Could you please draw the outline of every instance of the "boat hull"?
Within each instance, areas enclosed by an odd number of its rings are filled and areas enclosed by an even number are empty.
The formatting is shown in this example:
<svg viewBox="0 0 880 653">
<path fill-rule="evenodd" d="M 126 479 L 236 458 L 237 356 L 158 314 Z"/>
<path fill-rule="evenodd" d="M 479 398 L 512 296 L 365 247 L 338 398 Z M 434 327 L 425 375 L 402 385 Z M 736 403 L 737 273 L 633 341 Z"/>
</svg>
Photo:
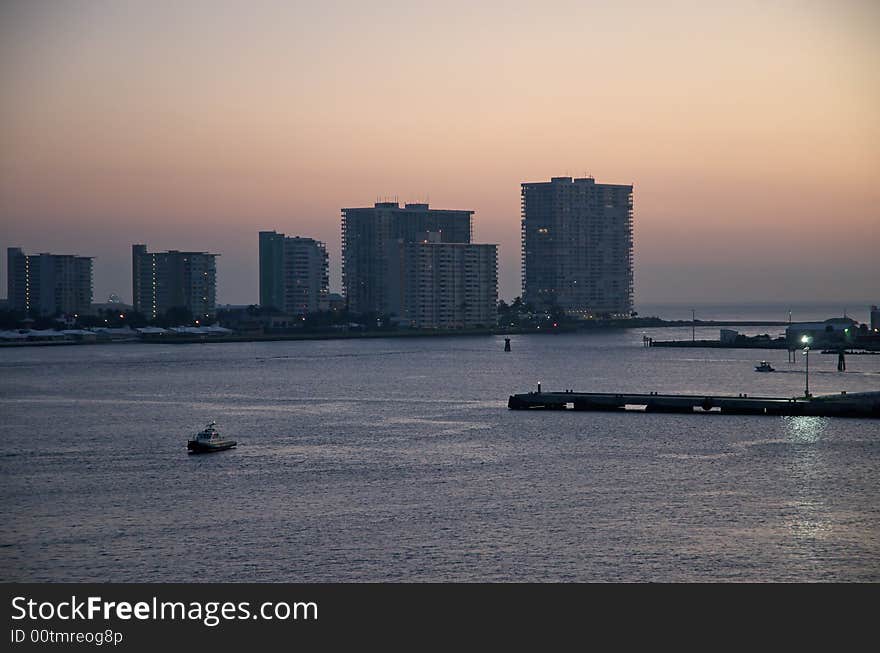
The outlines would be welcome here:
<svg viewBox="0 0 880 653">
<path fill-rule="evenodd" d="M 233 448 L 237 445 L 237 441 L 233 441 L 231 440 L 212 443 L 208 443 L 190 440 L 192 441 L 188 441 L 187 448 L 190 454 L 211 453 L 227 450 Z"/>
</svg>

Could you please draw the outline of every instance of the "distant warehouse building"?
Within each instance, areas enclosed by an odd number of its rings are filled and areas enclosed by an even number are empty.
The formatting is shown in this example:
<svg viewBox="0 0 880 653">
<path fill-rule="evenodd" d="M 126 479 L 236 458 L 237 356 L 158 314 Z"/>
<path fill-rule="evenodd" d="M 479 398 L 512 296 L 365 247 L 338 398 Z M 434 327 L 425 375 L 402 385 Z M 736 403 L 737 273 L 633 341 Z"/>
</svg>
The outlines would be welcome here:
<svg viewBox="0 0 880 653">
<path fill-rule="evenodd" d="M 260 303 L 262 307 L 273 307 L 289 315 L 303 315 L 321 310 L 327 302 L 329 280 L 328 269 L 328 257 L 324 243 L 310 238 L 292 237 L 273 231 L 260 231 L 259 235 Z"/>
<path fill-rule="evenodd" d="M 797 323 L 790 324 L 786 329 L 786 341 L 794 348 L 802 347 L 806 344 L 815 347 L 851 343 L 856 336 L 859 324 L 856 320 L 846 317 L 829 318 L 821 322 Z M 808 343 L 803 342 L 806 336 Z"/>
<path fill-rule="evenodd" d="M 184 308 L 190 311 L 195 319 L 203 320 L 213 317 L 216 312 L 216 254 L 204 252 L 185 252 L 174 250 L 163 252 L 148 252 L 145 244 L 134 244 L 132 248 L 132 263 L 133 307 L 149 319 L 155 319 L 166 314 L 171 308 Z"/>
<path fill-rule="evenodd" d="M 392 312 L 400 316 L 403 322 L 414 328 L 425 329 L 463 329 L 495 326 L 497 319 L 497 246 L 493 244 L 447 243 L 441 241 L 439 233 L 428 233 L 423 240 L 416 242 L 399 242 L 395 264 L 400 266 L 399 287 L 392 287 Z"/>
<path fill-rule="evenodd" d="M 45 316 L 86 314 L 90 312 L 93 294 L 92 281 L 93 270 L 92 257 L 43 253 L 35 255 L 25 255 L 20 247 L 7 249 L 7 296 L 9 309 Z"/>
<path fill-rule="evenodd" d="M 570 315 L 585 318 L 597 316 L 627 317 L 631 315 L 633 304 L 633 189 L 631 185 L 599 184 L 592 178 L 553 177 L 549 182 L 522 183 L 521 191 L 522 221 L 523 299 L 542 311 L 558 307 Z"/>
</svg>

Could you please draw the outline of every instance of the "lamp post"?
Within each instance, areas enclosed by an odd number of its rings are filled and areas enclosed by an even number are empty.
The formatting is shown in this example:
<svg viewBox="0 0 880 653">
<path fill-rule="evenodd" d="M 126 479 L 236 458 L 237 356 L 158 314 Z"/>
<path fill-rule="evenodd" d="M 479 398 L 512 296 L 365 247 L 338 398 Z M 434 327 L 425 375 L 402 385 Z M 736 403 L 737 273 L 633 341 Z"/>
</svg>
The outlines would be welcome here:
<svg viewBox="0 0 880 653">
<path fill-rule="evenodd" d="M 810 349 L 809 345 L 812 339 L 806 335 L 802 335 L 801 341 L 804 346 L 803 351 L 806 363 L 805 376 L 805 397 L 810 398 L 809 385 L 809 353 Z"/>
</svg>

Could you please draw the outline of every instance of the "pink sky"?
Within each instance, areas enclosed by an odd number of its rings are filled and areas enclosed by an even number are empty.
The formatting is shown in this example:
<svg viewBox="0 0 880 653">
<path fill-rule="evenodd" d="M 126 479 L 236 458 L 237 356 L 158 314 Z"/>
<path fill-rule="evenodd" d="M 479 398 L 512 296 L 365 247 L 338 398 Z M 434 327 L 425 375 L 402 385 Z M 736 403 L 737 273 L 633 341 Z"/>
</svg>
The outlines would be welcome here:
<svg viewBox="0 0 880 653">
<path fill-rule="evenodd" d="M 73 0 L 59 3 L 7 2 L 0 5 L 0 263 L 0 294 L 5 294 L 5 247 L 95 256 L 95 301 L 113 292 L 130 299 L 130 244 L 143 241 L 152 249 L 197 249 L 218 252 L 218 302 L 257 302 L 257 232 L 263 228 L 323 239 L 331 254 L 331 290 L 339 287 L 339 208 L 371 204 L 382 195 L 475 211 L 476 240 L 500 244 L 500 292 L 507 300 L 519 294 L 519 183 L 589 173 L 600 182 L 635 184 L 635 294 L 638 302 L 850 299 L 880 300 L 880 8 L 873 2 L 461 2 L 425 3 L 153 2 Z"/>
</svg>

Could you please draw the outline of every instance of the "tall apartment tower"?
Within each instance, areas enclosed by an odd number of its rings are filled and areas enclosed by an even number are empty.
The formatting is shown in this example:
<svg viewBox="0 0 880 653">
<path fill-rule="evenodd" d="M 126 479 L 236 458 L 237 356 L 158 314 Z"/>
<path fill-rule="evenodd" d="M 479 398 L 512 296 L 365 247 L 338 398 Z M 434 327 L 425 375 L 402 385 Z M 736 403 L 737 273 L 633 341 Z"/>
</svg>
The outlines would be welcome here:
<svg viewBox="0 0 880 653">
<path fill-rule="evenodd" d="M 633 189 L 631 185 L 597 184 L 593 178 L 554 177 L 549 182 L 523 183 L 521 191 L 522 217 L 523 300 L 541 309 L 559 307 L 569 315 L 587 318 L 599 315 L 630 316 L 633 304 L 633 267 L 632 262 L 633 240 Z"/>
<path fill-rule="evenodd" d="M 207 319 L 214 316 L 216 304 L 216 273 L 215 254 L 204 252 L 183 252 L 175 250 L 164 252 L 148 252 L 145 244 L 134 244 L 132 248 L 132 274 L 133 308 L 149 319 L 154 319 L 163 315 L 171 308 L 187 308 L 196 319 Z"/>
<path fill-rule="evenodd" d="M 7 296 L 11 309 L 47 316 L 59 314 L 72 315 L 89 313 L 91 307 L 93 291 L 92 284 L 93 269 L 92 257 L 43 253 L 36 255 L 25 255 L 20 248 L 7 248 Z"/>
<path fill-rule="evenodd" d="M 437 233 L 428 233 L 423 240 L 411 243 L 399 242 L 401 277 L 399 305 L 392 310 L 413 328 L 428 329 L 456 329 L 494 326 L 497 321 L 497 246 L 493 244 L 443 243 Z"/>
<path fill-rule="evenodd" d="M 343 287 L 349 309 L 357 313 L 375 312 L 381 314 L 392 314 L 397 306 L 395 294 L 399 292 L 401 274 L 398 250 L 400 243 L 412 243 L 423 239 L 426 232 L 438 233 L 441 243 L 471 243 L 473 210 L 432 210 L 427 203 L 409 203 L 400 208 L 399 202 L 378 202 L 371 208 L 342 208 L 342 267 Z"/>
<path fill-rule="evenodd" d="M 260 304 L 264 307 L 273 307 L 291 315 L 304 315 L 318 310 L 321 303 L 327 298 L 329 285 L 328 260 L 325 244 L 314 239 L 301 237 L 289 237 L 274 231 L 260 231 L 259 236 L 260 278 Z"/>
</svg>

